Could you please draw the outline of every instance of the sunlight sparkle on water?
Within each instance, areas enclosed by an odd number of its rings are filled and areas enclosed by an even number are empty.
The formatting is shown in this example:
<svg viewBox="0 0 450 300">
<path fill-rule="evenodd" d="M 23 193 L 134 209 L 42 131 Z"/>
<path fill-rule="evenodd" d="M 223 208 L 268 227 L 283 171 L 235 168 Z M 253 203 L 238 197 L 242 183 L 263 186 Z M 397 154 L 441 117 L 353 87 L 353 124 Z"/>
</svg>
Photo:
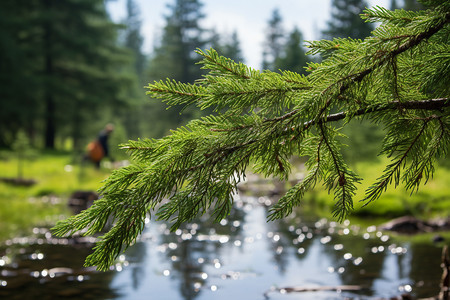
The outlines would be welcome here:
<svg viewBox="0 0 450 300">
<path fill-rule="evenodd" d="M 199 282 L 195 282 L 194 285 L 195 290 L 197 291 L 201 288 L 202 284 Z"/>
<path fill-rule="evenodd" d="M 229 241 L 229 237 L 227 236 L 222 236 L 219 238 L 219 242 L 223 244 L 228 242 Z"/>
<path fill-rule="evenodd" d="M 412 286 L 408 284 L 407 285 L 401 286 L 399 287 L 399 291 L 402 292 L 406 292 L 408 293 L 412 292 Z"/>
<path fill-rule="evenodd" d="M 337 244 L 335 245 L 334 246 L 334 250 L 338 251 L 343 249 L 344 248 L 343 244 Z"/>
<path fill-rule="evenodd" d="M 389 240 L 389 236 L 387 235 L 382 235 L 380 238 L 381 241 L 383 242 L 387 242 Z"/>
<path fill-rule="evenodd" d="M 360 265 L 361 264 L 363 260 L 362 257 L 359 257 L 357 258 L 353 261 L 354 266 L 355 265 Z"/>
<path fill-rule="evenodd" d="M 322 244 L 326 244 L 331 241 L 331 236 L 326 236 L 322 238 L 321 237 L 320 241 Z"/>
<path fill-rule="evenodd" d="M 40 274 L 39 271 L 35 271 L 30 274 L 30 275 L 35 278 L 38 278 Z"/>
<path fill-rule="evenodd" d="M 384 246 L 380 246 L 376 247 L 372 247 L 371 249 L 371 252 L 374 253 L 383 252 L 384 250 Z"/>
<path fill-rule="evenodd" d="M 375 232 L 377 228 L 375 227 L 377 226 L 371 225 L 373 226 L 369 226 L 367 229 L 367 232 L 372 233 L 370 232 Z"/>
</svg>

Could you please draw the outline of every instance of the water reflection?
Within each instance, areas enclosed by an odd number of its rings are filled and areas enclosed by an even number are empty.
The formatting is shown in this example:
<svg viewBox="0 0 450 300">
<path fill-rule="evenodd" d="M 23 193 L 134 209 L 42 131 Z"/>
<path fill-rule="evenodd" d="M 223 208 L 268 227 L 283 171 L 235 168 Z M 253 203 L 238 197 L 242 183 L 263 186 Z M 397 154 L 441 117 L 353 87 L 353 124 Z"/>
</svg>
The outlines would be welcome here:
<svg viewBox="0 0 450 300">
<path fill-rule="evenodd" d="M 379 231 L 374 227 L 360 228 L 347 222 L 343 224 L 294 215 L 288 219 L 266 223 L 268 199 L 251 197 L 236 198 L 236 204 L 229 218 L 219 223 L 211 223 L 208 215 L 170 234 L 167 224 L 150 222 L 136 244 L 128 249 L 109 272 L 101 273 L 89 268 L 83 268 L 83 259 L 91 252 L 92 240 L 79 238 L 75 240 L 53 239 L 46 228 L 36 228 L 32 237 L 12 239 L 0 247 L 0 299 L 32 299 L 38 295 L 40 299 L 153 299 L 244 299 L 292 299 L 293 292 L 295 299 L 387 298 L 406 293 L 418 297 L 429 297 L 438 294 L 440 275 L 440 247 L 427 244 L 400 242 Z"/>
</svg>

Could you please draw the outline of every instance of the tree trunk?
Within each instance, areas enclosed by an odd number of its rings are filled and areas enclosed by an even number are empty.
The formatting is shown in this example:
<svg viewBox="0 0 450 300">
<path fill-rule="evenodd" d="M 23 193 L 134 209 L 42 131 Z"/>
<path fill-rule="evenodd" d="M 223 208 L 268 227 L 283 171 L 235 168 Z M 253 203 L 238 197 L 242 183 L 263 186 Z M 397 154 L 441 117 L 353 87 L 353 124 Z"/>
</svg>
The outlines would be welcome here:
<svg viewBox="0 0 450 300">
<path fill-rule="evenodd" d="M 45 148 L 50 149 L 55 149 L 55 134 L 56 130 L 55 121 L 55 101 L 52 93 L 52 89 L 50 81 L 52 80 L 53 72 L 53 61 L 51 45 L 52 45 L 52 33 L 51 20 L 46 20 L 44 24 L 44 50 L 43 48 L 45 63 L 44 69 L 45 79 L 46 77 L 44 98 L 45 103 Z M 51 0 L 44 1 L 44 5 L 49 12 L 51 9 Z"/>
</svg>

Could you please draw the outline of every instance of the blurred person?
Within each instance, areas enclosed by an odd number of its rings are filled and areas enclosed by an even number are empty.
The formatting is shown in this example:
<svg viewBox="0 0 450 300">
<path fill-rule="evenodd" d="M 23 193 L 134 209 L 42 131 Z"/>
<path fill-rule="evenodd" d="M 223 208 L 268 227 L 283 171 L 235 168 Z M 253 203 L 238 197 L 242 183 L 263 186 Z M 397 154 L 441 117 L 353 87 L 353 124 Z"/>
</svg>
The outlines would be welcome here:
<svg viewBox="0 0 450 300">
<path fill-rule="evenodd" d="M 89 143 L 87 148 L 88 150 L 88 158 L 94 163 L 97 168 L 100 168 L 100 164 L 103 158 L 107 157 L 112 160 L 112 158 L 110 157 L 108 141 L 110 135 L 114 130 L 114 124 L 107 124 L 104 129 L 100 131 L 96 140 Z"/>
</svg>

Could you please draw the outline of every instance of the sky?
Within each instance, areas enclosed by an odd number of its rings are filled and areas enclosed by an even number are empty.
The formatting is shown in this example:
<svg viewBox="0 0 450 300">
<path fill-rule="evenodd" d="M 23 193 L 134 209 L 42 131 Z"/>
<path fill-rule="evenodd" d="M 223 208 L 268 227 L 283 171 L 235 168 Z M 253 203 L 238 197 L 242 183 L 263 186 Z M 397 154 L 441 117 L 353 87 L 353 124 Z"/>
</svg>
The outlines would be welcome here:
<svg viewBox="0 0 450 300">
<path fill-rule="evenodd" d="M 226 34 L 230 35 L 233 31 L 237 31 L 241 48 L 246 64 L 260 70 L 262 58 L 262 45 L 265 37 L 264 32 L 274 9 L 278 9 L 283 21 L 283 27 L 287 33 L 291 32 L 295 25 L 299 28 L 305 40 L 312 40 L 319 39 L 321 30 L 326 29 L 326 22 L 330 19 L 331 5 L 331 0 L 203 0 L 203 12 L 206 16 L 202 23 L 203 28 L 214 28 L 220 34 Z M 147 54 L 151 53 L 155 41 L 160 35 L 165 24 L 164 16 L 170 13 L 166 5 L 174 3 L 174 0 L 135 0 L 141 11 L 142 28 L 141 33 L 144 39 L 143 51 Z M 125 6 L 126 0 L 110 0 L 107 7 L 114 22 L 119 22 L 125 18 L 126 12 Z M 390 0 L 367 1 L 370 6 L 376 5 L 389 7 Z"/>
</svg>

